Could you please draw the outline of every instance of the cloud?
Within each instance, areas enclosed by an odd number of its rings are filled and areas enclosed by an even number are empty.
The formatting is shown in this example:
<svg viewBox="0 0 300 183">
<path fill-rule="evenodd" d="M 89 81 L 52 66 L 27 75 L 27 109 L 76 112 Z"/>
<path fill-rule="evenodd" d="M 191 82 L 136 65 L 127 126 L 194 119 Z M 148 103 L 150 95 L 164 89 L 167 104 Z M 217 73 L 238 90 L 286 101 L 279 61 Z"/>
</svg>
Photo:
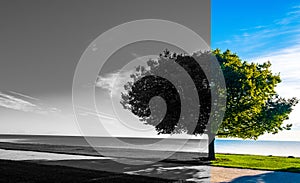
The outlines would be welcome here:
<svg viewBox="0 0 300 183">
<path fill-rule="evenodd" d="M 15 97 L 4 93 L 0 92 L 0 106 L 12 109 L 18 110 L 25 111 L 25 112 L 32 111 L 38 108 L 35 104 L 29 102 Z"/>
<path fill-rule="evenodd" d="M 280 25 L 285 25 L 295 22 L 300 16 L 300 6 L 293 6 L 290 11 L 286 13 L 286 16 L 281 19 L 275 21 L 275 23 L 279 24 Z"/>
<path fill-rule="evenodd" d="M 98 76 L 96 83 L 96 86 L 101 88 L 106 89 L 110 91 L 112 91 L 115 84 L 117 84 L 118 79 L 120 74 L 118 73 L 120 72 L 116 72 L 114 73 L 110 73 L 103 76 Z"/>
<path fill-rule="evenodd" d="M 132 71 L 118 71 L 116 72 L 107 74 L 103 76 L 98 76 L 96 83 L 96 87 L 97 87 L 108 90 L 110 94 L 111 98 L 114 95 L 120 95 L 120 94 L 124 89 L 124 84 L 126 84 L 126 82 L 131 81 L 130 75 L 132 74 Z"/>
<path fill-rule="evenodd" d="M 280 73 L 281 79 L 282 79 L 282 83 L 280 84 L 280 88 L 289 88 L 289 90 L 285 90 L 286 96 L 290 96 L 289 95 L 288 93 L 293 92 L 291 93 L 295 94 L 300 97 L 300 89 L 299 91 L 300 77 L 299 73 L 300 67 L 299 59 L 300 57 L 300 44 L 296 44 L 298 45 L 291 46 L 275 52 L 276 53 L 272 53 L 255 58 L 249 59 L 249 61 L 261 63 L 269 60 L 272 64 L 272 71 L 275 73 Z"/>
<path fill-rule="evenodd" d="M 121 70 L 103 75 L 99 75 L 96 81 L 96 87 L 108 90 L 110 92 L 110 96 L 120 95 L 121 92 L 124 91 L 124 86 L 128 81 L 132 81 L 133 79 L 129 77 L 132 74 L 136 72 L 136 70 L 135 72 L 137 66 L 145 66 L 143 67 L 148 68 L 147 61 L 151 60 L 155 60 L 158 59 L 158 55 L 148 55 L 142 56 L 135 53 L 131 53 L 131 54 L 134 58 L 131 62 L 127 63 Z"/>
<path fill-rule="evenodd" d="M 60 110 L 54 107 L 47 107 L 40 104 L 39 105 L 29 100 L 39 100 L 39 99 L 23 94 L 17 92 L 11 91 L 9 92 L 0 92 L 0 106 L 6 108 L 15 110 L 20 111 L 27 112 L 31 112 L 41 114 L 55 113 L 60 112 Z M 26 98 L 27 100 L 23 99 Z"/>
<path fill-rule="evenodd" d="M 10 93 L 23 97 L 34 100 L 40 100 L 38 99 L 27 95 L 17 92 L 13 91 L 9 91 Z"/>
</svg>

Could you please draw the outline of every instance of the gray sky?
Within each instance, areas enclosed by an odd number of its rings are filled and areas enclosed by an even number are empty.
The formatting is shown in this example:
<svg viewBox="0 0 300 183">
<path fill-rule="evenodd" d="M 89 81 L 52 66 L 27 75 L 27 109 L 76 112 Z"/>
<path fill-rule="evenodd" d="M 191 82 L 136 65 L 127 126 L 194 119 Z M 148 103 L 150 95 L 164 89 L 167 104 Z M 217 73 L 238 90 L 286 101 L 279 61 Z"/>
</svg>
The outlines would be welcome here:
<svg viewBox="0 0 300 183">
<path fill-rule="evenodd" d="M 73 77 L 76 65 L 87 46 L 99 35 L 113 27 L 126 22 L 141 19 L 161 19 L 173 21 L 186 26 L 202 36 L 206 42 L 210 42 L 210 29 L 209 22 L 210 8 L 203 6 L 204 1 L 194 0 L 183 1 L 179 0 L 167 0 L 163 1 L 155 0 L 150 1 L 142 0 L 112 0 L 100 1 L 66 0 L 62 1 L 56 0 L 49 1 L 43 0 L 28 0 L 24 1 L 8 0 L 1 0 L 0 5 L 0 59 L 1 63 L 0 72 L 0 114 L 1 118 L 0 133 L 67 134 L 77 134 L 78 132 L 72 112 L 72 103 L 71 98 Z M 205 21 L 207 26 L 202 26 Z"/>
</svg>

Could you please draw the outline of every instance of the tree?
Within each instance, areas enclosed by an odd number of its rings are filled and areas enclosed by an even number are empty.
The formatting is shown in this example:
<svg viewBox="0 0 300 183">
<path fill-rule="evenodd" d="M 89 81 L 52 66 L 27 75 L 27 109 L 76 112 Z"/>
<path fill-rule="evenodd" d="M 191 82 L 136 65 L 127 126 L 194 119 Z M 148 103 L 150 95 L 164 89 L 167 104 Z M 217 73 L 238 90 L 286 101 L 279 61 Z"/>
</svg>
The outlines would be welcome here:
<svg viewBox="0 0 300 183">
<path fill-rule="evenodd" d="M 138 66 L 135 73 L 130 76 L 134 81 L 129 81 L 124 87 L 126 92 L 122 93 L 120 102 L 125 109 L 129 110 L 138 117 L 143 122 L 148 125 L 154 125 L 159 134 L 185 133 L 196 135 L 206 133 L 213 139 L 209 145 L 209 159 L 214 159 L 214 139 L 215 135 L 219 137 L 236 137 L 246 139 L 256 139 L 261 135 L 265 133 L 271 133 L 275 134 L 282 130 L 290 130 L 292 126 L 291 124 L 284 125 L 283 123 L 288 117 L 292 110 L 292 107 L 296 105 L 299 100 L 295 98 L 287 99 L 278 96 L 275 90 L 276 85 L 281 82 L 279 74 L 273 74 L 270 69 L 272 63 L 266 62 L 262 64 L 250 63 L 241 60 L 237 55 L 232 53 L 228 50 L 222 53 L 218 48 L 210 52 L 201 52 L 195 53 L 191 56 L 173 53 L 167 50 L 162 53 L 157 61 L 151 59 L 147 63 L 148 67 Z M 213 131 L 208 123 L 210 115 L 216 115 L 212 109 L 213 102 L 211 95 L 211 89 L 213 81 L 209 82 L 207 77 L 203 70 L 208 69 L 204 64 L 201 68 L 194 58 L 209 60 L 212 54 L 217 58 L 224 76 L 226 85 L 226 108 L 223 121 L 217 130 Z M 184 80 L 177 80 L 170 82 L 167 78 L 173 78 L 175 74 L 180 78 L 184 76 L 179 68 L 184 68 L 195 84 L 196 88 Z M 162 103 L 158 100 L 150 104 L 150 99 L 156 96 L 158 96 L 164 99 L 167 105 L 166 111 L 161 110 Z M 196 89 L 201 105 L 193 99 L 187 91 L 193 91 Z M 191 121 L 197 121 L 196 125 L 191 125 Z M 184 97 L 184 101 L 180 101 L 180 95 Z M 185 110 L 181 110 L 180 106 L 184 106 Z M 174 87 L 174 81 L 179 88 Z M 194 114 L 199 114 L 198 120 Z M 180 91 L 182 88 L 185 92 Z M 166 114 L 162 119 L 165 112 Z"/>
</svg>

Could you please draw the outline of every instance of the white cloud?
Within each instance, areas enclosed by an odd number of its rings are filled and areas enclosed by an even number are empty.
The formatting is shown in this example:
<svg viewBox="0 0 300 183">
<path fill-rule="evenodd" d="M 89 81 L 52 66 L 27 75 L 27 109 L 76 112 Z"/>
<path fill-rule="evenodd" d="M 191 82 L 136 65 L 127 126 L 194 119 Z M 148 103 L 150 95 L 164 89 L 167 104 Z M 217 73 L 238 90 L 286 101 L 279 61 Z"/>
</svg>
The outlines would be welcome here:
<svg viewBox="0 0 300 183">
<path fill-rule="evenodd" d="M 35 110 L 39 107 L 34 104 L 29 102 L 15 97 L 4 93 L 0 92 L 0 106 L 12 109 L 24 111 L 26 112 Z"/>
<path fill-rule="evenodd" d="M 287 12 L 285 17 L 276 21 L 275 22 L 280 25 L 285 25 L 291 23 L 295 21 L 295 19 L 299 18 L 300 14 L 300 6 L 293 6 L 289 12 Z"/>
<path fill-rule="evenodd" d="M 121 91 L 123 91 L 124 87 L 124 84 L 129 81 L 133 79 L 130 78 L 132 71 L 118 71 L 116 72 L 107 74 L 103 76 L 98 76 L 96 83 L 96 87 L 97 87 L 108 90 L 109 91 L 111 96 L 116 95 L 120 95 Z"/>
<path fill-rule="evenodd" d="M 119 76 L 119 72 L 114 72 L 116 73 L 110 73 L 103 76 L 98 76 L 96 83 L 96 86 L 101 88 L 106 89 L 110 91 L 112 91 L 114 86 L 117 81 Z"/>
<path fill-rule="evenodd" d="M 39 100 L 39 99 L 32 97 L 28 95 L 26 95 L 22 93 L 13 91 L 9 91 L 10 93 L 23 97 L 34 100 Z"/>
<path fill-rule="evenodd" d="M 55 113 L 60 112 L 60 110 L 54 107 L 47 107 L 40 104 L 39 105 L 34 103 L 31 101 L 29 100 L 39 100 L 39 99 L 23 94 L 17 92 L 11 91 L 9 92 L 0 92 L 0 106 L 6 108 L 15 110 L 19 111 L 28 112 L 32 112 L 42 114 Z M 21 98 L 25 98 L 28 100 L 23 99 Z"/>
<path fill-rule="evenodd" d="M 124 86 L 128 81 L 132 81 L 133 79 L 129 76 L 134 73 L 135 73 L 136 67 L 139 66 L 143 66 L 147 68 L 147 61 L 151 60 L 155 60 L 158 59 L 158 55 L 151 55 L 141 56 L 135 53 L 131 53 L 131 54 L 134 58 L 131 62 L 127 63 L 121 70 L 103 75 L 99 75 L 96 82 L 96 87 L 97 87 L 108 90 L 110 93 L 111 98 L 113 96 L 120 95 L 121 92 L 124 91 Z"/>
<path fill-rule="evenodd" d="M 256 62 L 260 63 L 268 61 L 268 60 L 271 61 L 272 66 L 271 68 L 274 73 L 280 73 L 281 79 L 282 79 L 282 83 L 278 85 L 278 91 L 280 90 L 281 94 L 282 94 L 287 97 L 291 97 L 291 94 L 300 97 L 300 77 L 299 72 L 300 68 L 300 64 L 299 60 L 300 56 L 300 44 L 287 48 L 285 48 L 274 53 L 263 56 L 256 58 L 251 59 L 248 61 Z"/>
</svg>

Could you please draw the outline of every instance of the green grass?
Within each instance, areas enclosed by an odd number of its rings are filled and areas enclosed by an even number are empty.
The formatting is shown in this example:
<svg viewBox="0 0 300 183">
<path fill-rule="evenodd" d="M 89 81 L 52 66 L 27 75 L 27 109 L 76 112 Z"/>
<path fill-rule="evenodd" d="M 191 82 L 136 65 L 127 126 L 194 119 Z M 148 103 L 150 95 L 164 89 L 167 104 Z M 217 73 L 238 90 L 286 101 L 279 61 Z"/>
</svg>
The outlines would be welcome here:
<svg viewBox="0 0 300 183">
<path fill-rule="evenodd" d="M 223 154 L 216 154 L 216 160 L 211 162 L 212 166 L 232 167 L 241 168 L 254 169 L 267 170 L 276 171 L 280 171 L 295 172 L 300 173 L 300 158 L 291 158 L 283 157 L 271 156 L 249 155 L 243 155 Z"/>
</svg>

